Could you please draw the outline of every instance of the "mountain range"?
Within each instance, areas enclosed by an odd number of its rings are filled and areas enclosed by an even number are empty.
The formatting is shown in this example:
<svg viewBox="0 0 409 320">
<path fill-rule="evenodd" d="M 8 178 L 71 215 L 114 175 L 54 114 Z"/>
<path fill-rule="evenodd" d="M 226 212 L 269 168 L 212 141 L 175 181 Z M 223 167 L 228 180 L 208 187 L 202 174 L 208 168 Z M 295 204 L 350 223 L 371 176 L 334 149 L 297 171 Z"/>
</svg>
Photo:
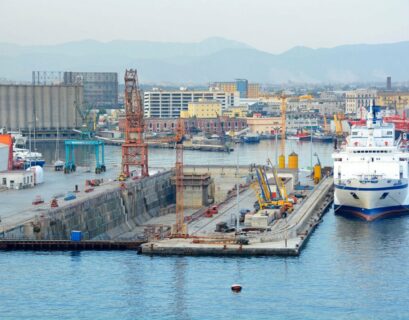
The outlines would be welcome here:
<svg viewBox="0 0 409 320">
<path fill-rule="evenodd" d="M 87 40 L 51 45 L 24 46 L 8 43 L 0 43 L 0 78 L 16 81 L 30 81 L 32 70 L 49 71 L 101 71 L 119 72 L 119 82 L 126 68 L 137 68 L 141 82 L 146 83 L 204 84 L 213 81 L 230 81 L 236 78 L 245 78 L 250 81 L 264 83 L 277 83 L 290 81 L 301 83 L 348 83 L 366 81 L 383 81 L 389 74 L 395 81 L 404 81 L 409 79 L 409 41 L 395 43 L 346 45 L 329 48 L 312 49 L 307 47 L 295 47 L 278 55 L 262 51 L 240 42 L 214 37 L 195 43 L 182 43 L 116 40 L 109 42 L 100 42 L 93 40 Z"/>
</svg>

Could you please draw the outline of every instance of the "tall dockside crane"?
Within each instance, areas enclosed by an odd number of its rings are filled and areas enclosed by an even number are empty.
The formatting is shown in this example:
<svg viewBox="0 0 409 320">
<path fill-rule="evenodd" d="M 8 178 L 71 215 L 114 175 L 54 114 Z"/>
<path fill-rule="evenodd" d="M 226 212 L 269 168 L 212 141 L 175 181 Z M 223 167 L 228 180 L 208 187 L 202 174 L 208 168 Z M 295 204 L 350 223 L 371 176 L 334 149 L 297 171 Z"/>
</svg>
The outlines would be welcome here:
<svg viewBox="0 0 409 320">
<path fill-rule="evenodd" d="M 179 118 L 177 122 L 175 139 L 176 145 L 176 153 L 175 174 L 176 196 L 176 222 L 174 226 L 172 231 L 172 235 L 178 237 L 186 236 L 188 234 L 187 230 L 187 226 L 184 222 L 184 209 L 183 180 L 184 176 L 183 169 L 183 150 L 184 126 L 183 118 Z"/>
<path fill-rule="evenodd" d="M 183 160 L 183 143 L 185 131 L 184 121 L 183 118 L 178 118 L 175 128 L 175 135 L 170 137 L 166 137 L 157 139 L 150 139 L 149 141 L 153 143 L 175 143 L 176 154 L 175 171 L 176 200 L 176 223 L 172 227 L 172 237 L 183 237 L 187 236 L 187 226 L 184 222 L 184 194 L 183 196 L 184 187 L 183 180 L 184 176 L 183 167 L 184 167 Z"/>
<path fill-rule="evenodd" d="M 148 176 L 148 151 L 147 144 L 144 140 L 144 120 L 143 107 L 136 70 L 132 69 L 125 71 L 125 140 L 122 146 L 122 172 L 119 178 L 120 182 L 125 180 L 131 175 L 131 167 L 135 167 L 140 170 L 139 177 L 143 178 Z M 187 236 L 187 226 L 184 222 L 183 182 L 184 175 L 183 170 L 183 140 L 185 131 L 183 119 L 179 118 L 176 125 L 176 132 L 174 137 L 159 139 L 158 142 L 174 142 L 176 150 L 175 177 L 176 193 L 176 222 L 172 229 L 172 236 L 180 237 Z"/>
<path fill-rule="evenodd" d="M 280 151 L 280 155 L 278 159 L 278 168 L 282 169 L 285 168 L 285 149 L 286 129 L 286 98 L 283 93 L 281 97 L 281 134 Z"/>
<path fill-rule="evenodd" d="M 138 81 L 137 72 L 134 68 L 129 70 L 126 70 L 124 79 L 125 81 L 125 93 L 124 97 L 125 107 L 125 140 L 122 146 L 122 171 L 120 176 L 120 180 L 123 180 L 129 177 L 131 172 L 131 167 L 134 167 L 139 170 L 139 176 L 142 178 L 148 176 L 148 154 L 147 145 L 144 141 L 144 130 L 143 107 Z"/>
</svg>

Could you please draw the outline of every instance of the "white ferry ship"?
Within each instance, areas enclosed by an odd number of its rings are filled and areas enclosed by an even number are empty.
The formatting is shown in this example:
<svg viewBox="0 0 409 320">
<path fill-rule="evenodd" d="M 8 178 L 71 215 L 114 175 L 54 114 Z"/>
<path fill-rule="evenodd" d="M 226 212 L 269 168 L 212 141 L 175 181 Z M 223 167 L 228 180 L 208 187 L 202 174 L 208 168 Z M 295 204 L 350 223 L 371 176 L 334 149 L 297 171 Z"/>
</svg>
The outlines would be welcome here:
<svg viewBox="0 0 409 320">
<path fill-rule="evenodd" d="M 334 201 L 335 213 L 351 215 L 370 221 L 380 218 L 409 213 L 408 178 L 408 163 L 409 155 L 406 137 L 401 137 L 395 141 L 395 127 L 393 123 L 384 123 L 377 116 L 378 107 L 370 107 L 367 117 L 366 126 L 353 126 L 345 145 L 331 155 L 334 160 Z"/>
</svg>

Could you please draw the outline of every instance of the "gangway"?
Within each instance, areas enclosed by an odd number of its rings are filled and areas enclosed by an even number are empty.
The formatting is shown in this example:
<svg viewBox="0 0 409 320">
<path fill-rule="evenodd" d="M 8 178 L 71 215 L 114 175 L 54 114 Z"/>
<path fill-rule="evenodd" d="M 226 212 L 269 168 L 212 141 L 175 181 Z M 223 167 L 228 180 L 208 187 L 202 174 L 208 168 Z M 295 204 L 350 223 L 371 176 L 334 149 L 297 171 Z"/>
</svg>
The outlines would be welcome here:
<svg viewBox="0 0 409 320">
<path fill-rule="evenodd" d="M 95 173 L 98 174 L 106 171 L 104 156 L 104 142 L 97 140 L 65 140 L 65 158 L 64 173 L 68 174 L 69 173 L 76 171 L 75 154 L 74 150 L 76 147 L 93 146 L 95 151 L 96 164 Z M 100 159 L 100 147 L 101 149 L 101 162 Z"/>
</svg>

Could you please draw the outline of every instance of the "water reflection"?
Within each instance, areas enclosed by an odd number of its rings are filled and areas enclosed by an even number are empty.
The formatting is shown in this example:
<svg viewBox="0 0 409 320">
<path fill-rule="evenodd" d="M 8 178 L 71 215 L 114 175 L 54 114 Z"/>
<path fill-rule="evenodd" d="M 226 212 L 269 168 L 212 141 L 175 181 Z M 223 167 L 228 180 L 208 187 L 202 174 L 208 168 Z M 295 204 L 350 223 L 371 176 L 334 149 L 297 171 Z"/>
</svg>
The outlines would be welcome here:
<svg viewBox="0 0 409 320">
<path fill-rule="evenodd" d="M 186 265 L 187 263 L 186 258 L 178 257 L 174 261 L 173 265 L 174 281 L 174 286 L 175 290 L 174 295 L 174 312 L 173 314 L 177 315 L 177 319 L 191 319 L 187 311 L 186 300 L 186 291 L 185 287 L 186 283 Z"/>
</svg>

